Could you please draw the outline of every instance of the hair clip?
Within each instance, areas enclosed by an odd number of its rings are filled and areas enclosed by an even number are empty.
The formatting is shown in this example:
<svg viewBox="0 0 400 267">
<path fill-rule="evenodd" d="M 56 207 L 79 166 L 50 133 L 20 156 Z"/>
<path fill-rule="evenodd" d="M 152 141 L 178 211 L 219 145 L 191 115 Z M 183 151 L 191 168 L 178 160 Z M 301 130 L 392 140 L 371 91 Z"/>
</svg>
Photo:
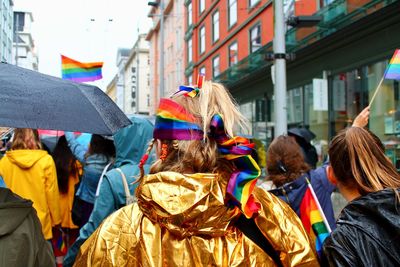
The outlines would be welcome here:
<svg viewBox="0 0 400 267">
<path fill-rule="evenodd" d="M 278 168 L 282 173 L 286 173 L 287 171 L 286 167 L 285 166 L 281 160 L 280 160 L 277 162 Z"/>
</svg>

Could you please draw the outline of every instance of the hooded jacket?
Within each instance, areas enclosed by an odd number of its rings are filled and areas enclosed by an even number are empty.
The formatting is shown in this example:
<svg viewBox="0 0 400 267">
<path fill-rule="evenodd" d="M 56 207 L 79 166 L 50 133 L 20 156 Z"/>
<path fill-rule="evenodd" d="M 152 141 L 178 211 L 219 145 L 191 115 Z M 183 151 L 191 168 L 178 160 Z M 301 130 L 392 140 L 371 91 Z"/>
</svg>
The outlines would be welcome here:
<svg viewBox="0 0 400 267">
<path fill-rule="evenodd" d="M 114 142 L 116 149 L 116 159 L 114 165 L 115 168 L 119 168 L 125 174 L 131 195 L 133 195 L 138 183 L 134 183 L 140 172 L 138 165 L 148 146 L 149 142 L 152 138 L 153 130 L 153 125 L 146 119 L 138 117 L 131 117 L 132 124 L 120 130 L 114 136 Z M 79 237 L 71 247 L 64 261 L 64 266 L 72 266 L 80 247 L 97 228 L 108 215 L 125 205 L 126 201 L 125 193 L 121 175 L 116 169 L 112 169 L 106 173 L 100 185 L 99 194 L 96 199 L 93 210 L 88 222 L 81 228 Z M 144 165 L 145 171 L 148 171 L 150 165 Z"/>
<path fill-rule="evenodd" d="M 377 192 L 371 193 L 356 199 L 351 202 L 344 208 L 339 217 L 337 223 L 337 229 L 328 237 L 324 243 L 324 253 L 328 261 L 330 266 L 400 266 L 400 206 L 397 197 L 392 189 L 386 189 Z"/>
<path fill-rule="evenodd" d="M 48 240 L 52 238 L 52 227 L 61 223 L 61 219 L 59 203 L 59 195 L 56 170 L 54 162 L 51 156 L 45 150 L 13 150 L 5 152 L 7 153 L 0 161 L 0 176 L 2 176 L 7 187 L 20 196 L 27 199 L 31 200 L 41 223 L 44 236 Z"/>
<path fill-rule="evenodd" d="M 37 266 L 55 266 L 55 260 L 50 243 L 45 240 L 42 233 L 40 222 L 37 217 L 35 209 L 32 206 L 32 202 L 24 199 L 13 193 L 8 189 L 0 188 L 0 216 L 1 220 L 0 227 L 0 266 L 26 267 Z"/>
<path fill-rule="evenodd" d="M 238 208 L 229 208 L 224 204 L 226 181 L 216 174 L 181 174 L 174 172 L 163 172 L 145 176 L 141 182 L 136 192 L 138 203 L 127 206 L 117 211 L 107 218 L 91 237 L 83 244 L 75 266 L 262 266 L 274 266 L 272 259 L 260 248 L 233 225 L 234 220 L 241 214 Z M 261 202 L 261 209 L 255 221 L 259 228 L 275 249 L 280 252 L 280 258 L 285 266 L 319 266 L 309 239 L 303 228 L 299 219 L 287 204 L 260 188 L 254 188 L 254 196 Z"/>
</svg>

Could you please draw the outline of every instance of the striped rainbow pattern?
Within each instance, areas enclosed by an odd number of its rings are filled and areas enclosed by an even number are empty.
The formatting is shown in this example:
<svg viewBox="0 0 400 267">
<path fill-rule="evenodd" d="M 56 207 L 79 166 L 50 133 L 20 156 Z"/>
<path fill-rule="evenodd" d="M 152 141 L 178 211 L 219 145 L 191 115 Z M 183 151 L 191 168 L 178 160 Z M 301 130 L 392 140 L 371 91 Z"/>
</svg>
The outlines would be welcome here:
<svg viewBox="0 0 400 267">
<path fill-rule="evenodd" d="M 162 98 L 159 105 L 156 116 L 155 128 L 153 134 L 154 139 L 169 140 L 199 140 L 203 139 L 203 131 L 197 123 L 195 117 L 191 114 L 182 106 L 176 102 L 170 99 Z"/>
<path fill-rule="evenodd" d="M 400 49 L 396 49 L 394 54 L 385 72 L 385 76 L 384 74 L 385 79 L 400 80 Z"/>
<path fill-rule="evenodd" d="M 305 229 L 311 237 L 315 240 L 316 250 L 319 256 L 321 256 L 323 243 L 328 236 L 330 232 L 330 228 L 317 199 L 311 185 L 307 179 L 308 186 L 306 190 L 305 194 L 300 205 L 300 217 L 302 222 Z"/>
<path fill-rule="evenodd" d="M 102 78 L 102 70 L 103 62 L 84 63 L 74 60 L 63 55 L 61 55 L 62 63 L 62 79 L 71 80 L 77 82 L 85 82 L 98 80 Z"/>
<path fill-rule="evenodd" d="M 225 129 L 223 120 L 220 114 L 215 114 L 210 123 L 210 128 L 211 132 L 210 134 L 217 142 L 219 151 L 223 158 L 230 160 L 234 163 L 237 169 L 232 173 L 227 186 L 227 193 L 232 197 L 231 202 L 242 210 L 243 214 L 248 218 L 250 218 L 260 210 L 260 205 L 256 200 L 252 194 L 252 192 L 261 173 L 259 166 L 251 156 L 251 153 L 254 148 L 254 144 L 244 137 L 236 136 L 232 138 L 227 135 Z"/>
</svg>

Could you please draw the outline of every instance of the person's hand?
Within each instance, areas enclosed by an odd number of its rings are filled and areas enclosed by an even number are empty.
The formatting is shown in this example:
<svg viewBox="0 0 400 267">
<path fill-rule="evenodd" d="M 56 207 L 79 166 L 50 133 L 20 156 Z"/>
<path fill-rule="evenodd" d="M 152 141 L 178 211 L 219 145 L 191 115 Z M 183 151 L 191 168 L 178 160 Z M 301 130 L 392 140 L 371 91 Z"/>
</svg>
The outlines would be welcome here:
<svg viewBox="0 0 400 267">
<path fill-rule="evenodd" d="M 357 116 L 354 120 L 352 126 L 355 127 L 365 127 L 368 123 L 370 111 L 370 107 L 368 106 L 362 110 Z"/>
</svg>

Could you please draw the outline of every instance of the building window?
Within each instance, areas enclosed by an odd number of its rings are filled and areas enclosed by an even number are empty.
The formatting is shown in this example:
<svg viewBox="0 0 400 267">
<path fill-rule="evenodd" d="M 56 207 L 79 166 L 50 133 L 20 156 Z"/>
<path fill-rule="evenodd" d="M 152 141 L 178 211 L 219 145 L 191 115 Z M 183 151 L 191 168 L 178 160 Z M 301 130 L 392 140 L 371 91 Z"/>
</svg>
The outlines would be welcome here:
<svg viewBox="0 0 400 267">
<path fill-rule="evenodd" d="M 213 69 L 213 78 L 217 77 L 220 73 L 220 58 L 221 57 L 217 56 L 215 57 L 214 57 L 212 61 Z"/>
<path fill-rule="evenodd" d="M 205 9 L 205 0 L 199 0 L 199 14 L 203 13 Z"/>
<path fill-rule="evenodd" d="M 229 67 L 233 66 L 234 65 L 238 62 L 238 45 L 236 41 L 230 45 L 229 48 Z"/>
<path fill-rule="evenodd" d="M 187 7 L 187 16 L 188 28 L 192 23 L 192 3 L 190 2 Z"/>
<path fill-rule="evenodd" d="M 254 7 L 258 2 L 259 4 L 260 0 L 249 0 L 249 7 Z"/>
<path fill-rule="evenodd" d="M 204 74 L 206 74 L 206 70 L 205 66 L 204 66 L 200 68 L 199 73 L 200 74 L 206 75 Z"/>
<path fill-rule="evenodd" d="M 237 20 L 237 0 L 229 0 L 228 3 L 228 24 L 229 28 L 236 24 Z"/>
<path fill-rule="evenodd" d="M 213 14 L 212 18 L 213 24 L 212 28 L 213 30 L 212 35 L 213 39 L 213 43 L 215 43 L 219 38 L 219 11 L 217 11 Z"/>
<path fill-rule="evenodd" d="M 200 34 L 199 40 L 200 44 L 199 43 L 200 50 L 200 54 L 204 53 L 205 51 L 205 46 L 206 42 L 205 37 L 205 26 L 202 26 L 200 29 L 199 35 Z"/>
<path fill-rule="evenodd" d="M 259 23 L 250 29 L 250 52 L 252 53 L 256 51 L 260 48 L 261 48 L 261 24 Z"/>
<path fill-rule="evenodd" d="M 189 77 L 188 75 L 187 82 L 188 80 L 188 85 L 192 85 L 193 81 L 192 75 L 190 75 Z"/>
<path fill-rule="evenodd" d="M 192 62 L 192 39 L 191 37 L 188 41 L 187 45 L 188 49 L 187 51 L 188 55 L 187 54 L 188 62 L 188 63 Z"/>
</svg>

